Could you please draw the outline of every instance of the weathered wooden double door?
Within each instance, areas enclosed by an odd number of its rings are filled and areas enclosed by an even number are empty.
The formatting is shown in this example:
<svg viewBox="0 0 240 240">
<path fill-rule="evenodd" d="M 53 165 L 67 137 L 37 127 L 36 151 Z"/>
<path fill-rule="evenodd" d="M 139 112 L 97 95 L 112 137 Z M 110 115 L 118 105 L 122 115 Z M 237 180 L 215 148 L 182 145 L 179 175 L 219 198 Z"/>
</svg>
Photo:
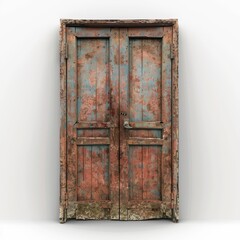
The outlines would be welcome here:
<svg viewBox="0 0 240 240">
<path fill-rule="evenodd" d="M 176 22 L 172 21 L 148 26 L 147 20 L 143 26 L 119 25 L 109 22 L 98 25 L 89 25 L 85 22 L 65 20 L 62 27 L 61 64 L 61 90 L 62 112 L 61 141 L 61 193 L 60 218 L 63 223 L 68 219 L 101 219 L 134 220 L 163 218 L 178 219 L 178 183 L 177 170 L 178 166 L 177 139 L 177 43 Z"/>
</svg>

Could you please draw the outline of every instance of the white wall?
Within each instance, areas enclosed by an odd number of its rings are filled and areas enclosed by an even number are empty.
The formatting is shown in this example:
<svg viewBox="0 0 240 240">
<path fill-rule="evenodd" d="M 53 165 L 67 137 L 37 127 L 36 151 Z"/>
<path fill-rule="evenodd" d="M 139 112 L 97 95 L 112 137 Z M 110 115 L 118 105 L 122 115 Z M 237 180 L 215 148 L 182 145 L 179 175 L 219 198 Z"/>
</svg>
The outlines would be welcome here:
<svg viewBox="0 0 240 240">
<path fill-rule="evenodd" d="M 219 220 L 240 218 L 240 173 L 240 155 L 239 151 L 240 137 L 240 90 L 240 69 L 239 65 L 240 43 L 240 34 L 239 25 L 240 7 L 237 0 L 204 0 L 200 1 L 158 0 L 137 1 L 123 0 L 119 1 L 107 0 L 72 0 L 62 1 L 0 0 L 0 30 L 1 34 L 0 47 L 0 153 L 0 219 L 49 219 L 56 220 L 58 216 L 59 172 L 59 120 L 60 116 L 59 97 L 59 58 L 58 49 L 59 39 L 58 34 L 60 18 L 98 19 L 151 18 L 178 18 L 180 27 L 180 176 L 181 218 L 190 220 L 203 219 Z"/>
</svg>

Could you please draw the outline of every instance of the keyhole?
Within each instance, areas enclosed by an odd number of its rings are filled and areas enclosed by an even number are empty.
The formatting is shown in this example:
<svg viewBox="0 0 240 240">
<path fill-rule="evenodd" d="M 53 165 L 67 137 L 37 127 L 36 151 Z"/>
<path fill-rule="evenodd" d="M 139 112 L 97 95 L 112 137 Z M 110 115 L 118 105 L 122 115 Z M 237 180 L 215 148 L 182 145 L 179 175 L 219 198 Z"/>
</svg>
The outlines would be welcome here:
<svg viewBox="0 0 240 240">
<path fill-rule="evenodd" d="M 121 112 L 120 114 L 124 116 L 127 116 L 127 113 Z"/>
</svg>

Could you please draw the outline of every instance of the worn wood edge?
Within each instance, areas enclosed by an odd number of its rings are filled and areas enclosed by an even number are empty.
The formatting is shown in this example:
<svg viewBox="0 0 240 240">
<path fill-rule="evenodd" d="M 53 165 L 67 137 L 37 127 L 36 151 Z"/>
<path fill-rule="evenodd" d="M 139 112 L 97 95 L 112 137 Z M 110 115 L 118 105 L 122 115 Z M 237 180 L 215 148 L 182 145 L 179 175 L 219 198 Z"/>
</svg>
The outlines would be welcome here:
<svg viewBox="0 0 240 240">
<path fill-rule="evenodd" d="M 165 208 L 167 209 L 160 209 L 157 211 L 157 215 L 156 212 L 154 215 L 154 211 L 150 211 L 146 211 L 146 209 L 138 209 L 138 212 L 141 212 L 141 214 L 137 215 L 132 209 L 128 212 L 133 212 L 132 214 L 128 213 L 128 219 L 126 220 L 136 221 L 152 220 L 157 219 L 157 220 L 164 219 L 171 219 L 171 209 L 169 208 Z M 147 216 L 144 215 L 147 214 Z M 152 214 L 150 213 L 152 212 Z M 127 219 L 123 219 L 125 220 Z"/>
<path fill-rule="evenodd" d="M 112 219 L 111 216 L 110 211 L 116 211 L 115 209 L 111 209 L 111 204 L 106 202 L 104 203 L 92 202 L 88 203 L 74 202 L 69 202 L 68 211 L 64 213 L 66 214 L 66 219 L 87 220 L 98 220 L 102 219 L 109 220 L 121 220 L 119 219 Z M 140 205 L 142 204 L 132 205 L 126 206 L 127 213 L 127 217 L 120 221 L 139 220 L 164 219 L 172 219 L 172 213 L 171 202 L 168 203 L 161 203 L 156 206 L 154 204 Z M 114 213 L 118 215 L 118 211 Z"/>
<path fill-rule="evenodd" d="M 59 41 L 60 55 L 60 106 L 61 110 L 60 131 L 60 196 L 59 217 L 60 223 L 62 223 L 66 222 L 67 218 L 66 217 L 66 210 L 67 206 L 66 199 L 66 69 L 65 50 L 66 32 L 66 28 L 65 24 L 61 23 L 61 25 L 59 33 L 59 37 L 60 43 Z"/>
<path fill-rule="evenodd" d="M 101 220 L 99 219 L 111 220 L 110 216 L 111 208 L 111 204 L 107 204 L 104 206 L 102 206 L 102 204 L 97 202 L 93 202 L 82 204 L 78 202 L 69 202 L 69 204 L 67 214 L 67 219 L 86 220 Z"/>
<path fill-rule="evenodd" d="M 60 206 L 59 211 L 59 219 L 60 223 L 65 223 L 67 220 L 67 210 L 65 206 Z"/>
<path fill-rule="evenodd" d="M 172 202 L 164 202 L 160 200 L 130 200 L 127 205 L 127 209 L 131 208 L 132 209 L 136 208 L 143 209 L 160 208 L 168 207 L 170 210 L 172 206 Z"/>
<path fill-rule="evenodd" d="M 173 78 L 172 89 L 172 143 L 172 169 L 173 183 L 172 188 L 173 198 L 172 221 L 174 222 L 178 222 L 179 220 L 179 90 L 178 86 L 179 76 L 178 68 L 179 60 L 179 32 L 178 21 L 176 21 L 173 26 L 173 44 L 174 50 L 173 48 L 174 53 L 173 64 L 173 72 L 172 70 L 173 75 L 172 80 Z"/>
<path fill-rule="evenodd" d="M 125 20 L 119 19 L 110 19 L 106 20 L 94 19 L 96 20 L 88 19 L 60 19 L 62 25 L 69 26 L 78 26 L 99 27 L 104 27 L 102 26 L 109 27 L 109 26 L 116 27 L 131 27 L 138 26 L 142 27 L 153 26 L 172 26 L 176 24 L 178 20 L 176 19 L 123 19 Z"/>
<path fill-rule="evenodd" d="M 160 219 L 171 219 L 172 217 L 172 209 L 170 201 L 169 203 L 161 203 L 157 205 L 154 206 L 154 204 L 148 204 L 145 206 L 140 205 L 138 204 L 135 206 L 128 208 L 127 219 L 124 220 L 141 220 Z"/>
</svg>

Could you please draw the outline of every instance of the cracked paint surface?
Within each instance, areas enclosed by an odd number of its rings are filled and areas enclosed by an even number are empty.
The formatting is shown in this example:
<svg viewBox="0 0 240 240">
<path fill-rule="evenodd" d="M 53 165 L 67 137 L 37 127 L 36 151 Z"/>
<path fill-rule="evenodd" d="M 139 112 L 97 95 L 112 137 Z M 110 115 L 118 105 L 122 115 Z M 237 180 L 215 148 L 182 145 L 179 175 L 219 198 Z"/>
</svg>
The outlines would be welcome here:
<svg viewBox="0 0 240 240">
<path fill-rule="evenodd" d="M 96 25 L 103 23 L 102 27 L 87 27 L 95 22 L 89 20 L 62 20 L 61 37 L 61 127 L 60 138 L 61 150 L 60 156 L 61 176 L 60 221 L 64 222 L 68 219 L 98 219 L 141 220 L 167 218 L 177 221 L 179 217 L 178 162 L 178 83 L 177 22 L 173 20 L 137 20 L 138 25 L 149 23 L 149 27 L 112 28 L 105 24 L 136 24 L 135 20 L 123 20 L 95 21 Z M 122 126 L 124 121 L 128 121 L 132 129 L 126 129 Z M 68 49 L 64 48 L 66 41 Z"/>
</svg>

